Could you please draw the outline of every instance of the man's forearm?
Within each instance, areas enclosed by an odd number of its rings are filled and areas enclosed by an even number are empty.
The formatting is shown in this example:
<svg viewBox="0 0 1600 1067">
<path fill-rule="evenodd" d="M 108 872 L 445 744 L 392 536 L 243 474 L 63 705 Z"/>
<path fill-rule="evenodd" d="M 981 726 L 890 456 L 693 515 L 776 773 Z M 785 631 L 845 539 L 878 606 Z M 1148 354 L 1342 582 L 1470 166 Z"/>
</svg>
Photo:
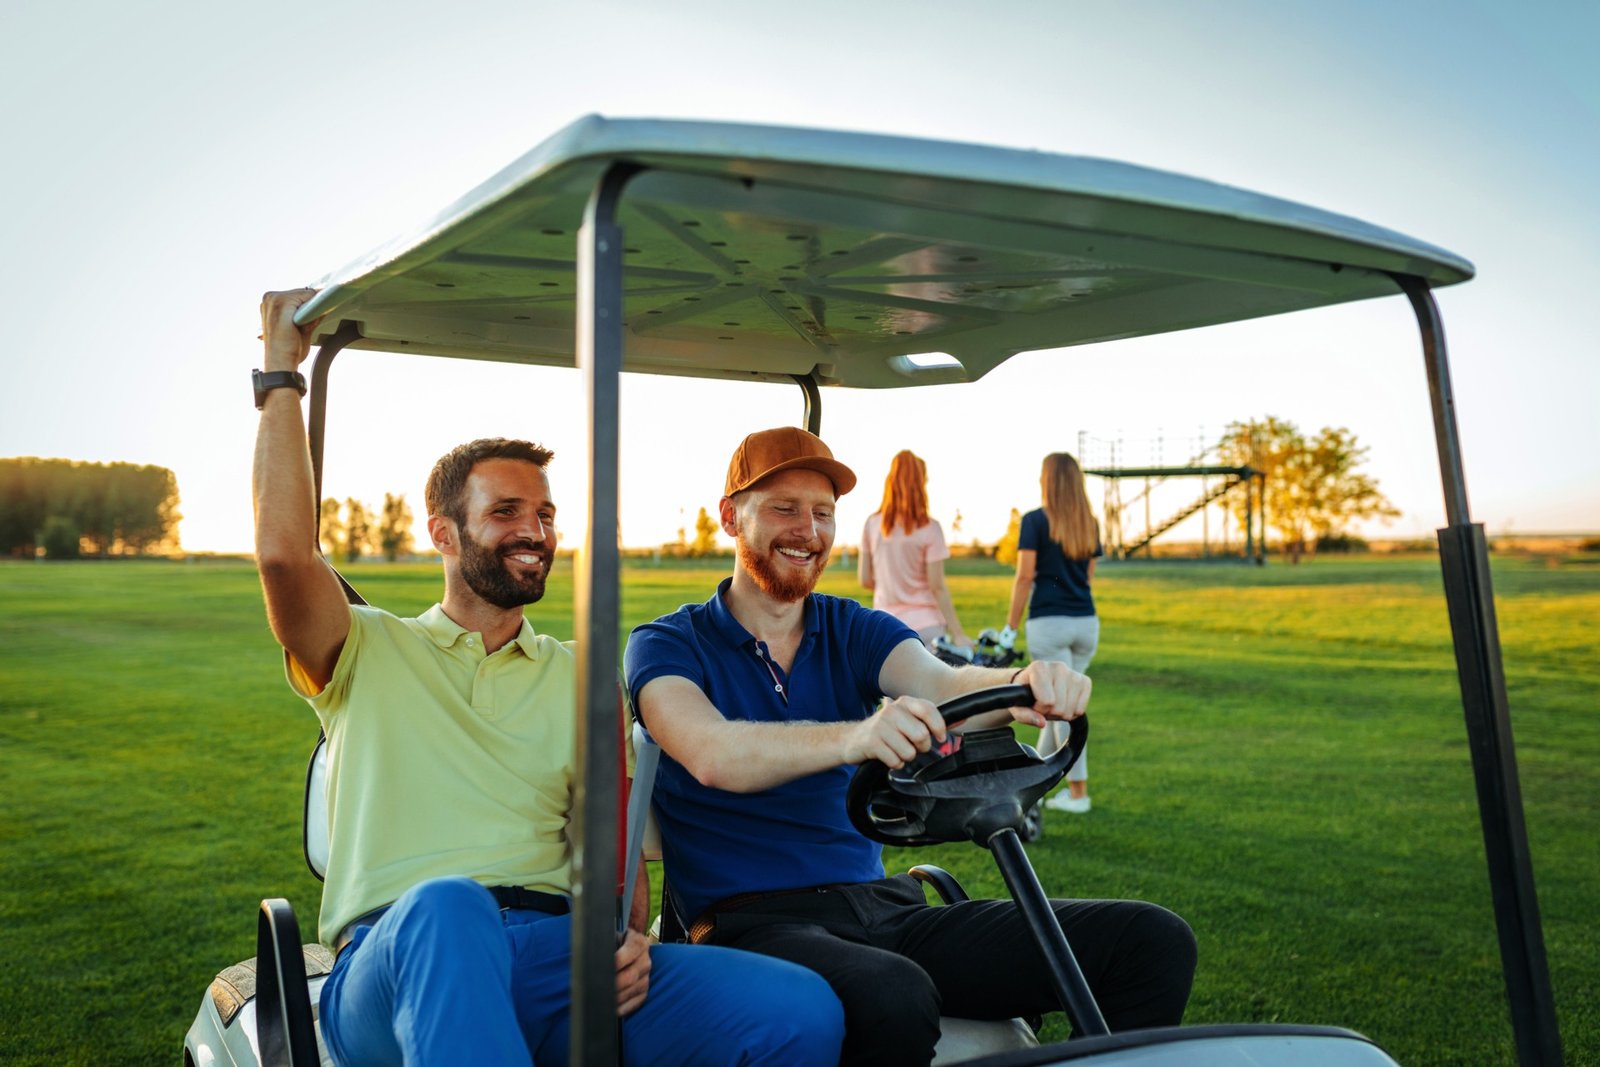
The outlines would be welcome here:
<svg viewBox="0 0 1600 1067">
<path fill-rule="evenodd" d="M 698 746 L 699 756 L 685 765 L 701 784 L 733 793 L 755 793 L 848 763 L 844 739 L 856 724 L 803 722 L 781 723 L 726 721 L 714 727 L 714 735 Z"/>
<path fill-rule="evenodd" d="M 968 693 L 1009 684 L 1012 678 L 1021 672 L 1017 667 L 998 668 L 978 666 L 961 666 L 941 674 L 938 679 L 938 689 L 925 697 L 938 705 Z"/>
<path fill-rule="evenodd" d="M 316 555 L 317 511 L 309 448 L 298 396 L 291 390 L 281 389 L 268 392 L 259 426 L 254 459 L 253 482 L 257 558 L 263 569 L 282 564 L 311 562 Z"/>
<path fill-rule="evenodd" d="M 279 387 L 264 394 L 254 459 L 253 482 L 257 555 L 263 569 L 287 565 L 304 566 L 315 561 L 318 526 L 317 504 L 306 428 L 297 391 Z M 263 371 L 296 371 L 309 353 L 309 332 L 293 323 L 294 312 L 311 294 L 310 289 L 290 293 L 270 293 L 263 297 L 262 311 L 264 348 Z"/>
<path fill-rule="evenodd" d="M 943 704 L 955 698 L 972 692 L 1009 685 L 1020 672 L 1018 668 L 1009 667 L 1001 668 L 967 666 L 958 668 L 951 672 L 953 679 L 950 690 L 946 694 L 935 699 L 936 703 Z M 1013 720 L 1008 710 L 999 710 L 969 717 L 957 726 L 956 730 L 984 729 L 1007 725 Z"/>
</svg>

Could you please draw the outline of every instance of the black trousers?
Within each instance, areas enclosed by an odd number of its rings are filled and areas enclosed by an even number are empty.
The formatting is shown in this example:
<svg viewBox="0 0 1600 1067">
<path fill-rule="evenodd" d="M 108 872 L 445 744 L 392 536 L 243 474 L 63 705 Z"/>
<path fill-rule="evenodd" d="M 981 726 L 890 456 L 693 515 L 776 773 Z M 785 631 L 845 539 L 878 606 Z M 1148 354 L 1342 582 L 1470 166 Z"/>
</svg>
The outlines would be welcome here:
<svg viewBox="0 0 1600 1067">
<path fill-rule="evenodd" d="M 797 962 L 824 976 L 844 1004 L 846 1028 L 841 1064 L 928 1064 L 939 1035 L 940 1014 L 986 1020 L 1039 1015 L 1062 1009 L 1051 987 L 1043 955 L 1014 902 L 992 899 L 930 907 L 917 880 L 901 875 L 870 883 L 766 898 L 718 915 L 711 942 Z M 1153 904 L 1119 900 L 1055 900 L 1051 903 L 1111 1031 L 1179 1024 L 1190 990 L 1196 959 L 1195 937 L 1180 916 Z"/>
</svg>

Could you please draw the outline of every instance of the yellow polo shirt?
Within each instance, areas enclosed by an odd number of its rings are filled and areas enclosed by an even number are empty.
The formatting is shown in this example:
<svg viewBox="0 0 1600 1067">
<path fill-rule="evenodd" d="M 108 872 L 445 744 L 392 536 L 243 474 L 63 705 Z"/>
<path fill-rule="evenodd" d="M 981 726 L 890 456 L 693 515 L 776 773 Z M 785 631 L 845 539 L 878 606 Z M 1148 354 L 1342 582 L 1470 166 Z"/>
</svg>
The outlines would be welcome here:
<svg viewBox="0 0 1600 1067">
<path fill-rule="evenodd" d="M 514 885 L 565 894 L 571 889 L 568 824 L 573 795 L 575 658 L 572 645 L 535 633 L 526 619 L 514 640 L 486 657 L 481 635 L 463 630 L 436 605 L 417 619 L 403 619 L 369 606 L 352 606 L 350 631 L 328 685 L 318 692 L 299 664 L 286 655 L 289 683 L 316 711 L 328 739 L 327 788 L 330 854 L 319 921 L 319 939 L 328 945 L 350 920 L 397 899 L 407 888 L 432 877 L 467 876 L 487 885 Z"/>
</svg>

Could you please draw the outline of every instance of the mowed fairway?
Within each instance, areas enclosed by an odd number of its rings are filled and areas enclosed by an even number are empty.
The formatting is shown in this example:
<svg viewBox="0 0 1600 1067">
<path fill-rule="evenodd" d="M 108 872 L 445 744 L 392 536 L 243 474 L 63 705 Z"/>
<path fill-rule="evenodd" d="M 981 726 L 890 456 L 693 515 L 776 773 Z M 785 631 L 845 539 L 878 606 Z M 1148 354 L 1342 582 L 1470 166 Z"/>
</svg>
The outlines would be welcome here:
<svg viewBox="0 0 1600 1067">
<path fill-rule="evenodd" d="M 1096 587 L 1105 629 L 1095 663 L 1090 816 L 1052 816 L 1031 855 L 1045 887 L 1058 895 L 1146 897 L 1183 913 L 1199 935 L 1200 965 L 1187 1022 L 1288 1021 L 1345 1025 L 1374 1037 L 1406 1064 L 1511 1064 L 1514 1060 L 1445 611 L 1436 561 L 1353 559 L 1289 566 L 1126 564 L 1101 567 Z M 254 908 L 263 895 L 288 896 L 311 930 L 320 891 L 301 860 L 299 823 L 304 761 L 316 733 L 315 718 L 285 687 L 252 568 L 243 564 L 2 564 L 0 575 L 0 1061 L 9 1064 L 173 1064 L 208 982 L 219 969 L 253 954 Z M 1495 576 L 1502 641 L 1545 930 L 1568 1064 L 1600 1064 L 1600 714 L 1600 566 L 1497 558 Z M 623 628 L 707 595 L 728 563 L 704 567 L 634 567 L 627 572 Z M 372 602 L 405 615 L 433 603 L 440 583 L 431 565 L 352 567 L 351 578 Z M 991 564 L 954 565 L 952 588 L 968 629 L 1001 624 L 1010 576 Z M 974 895 L 1004 893 L 988 855 L 969 846 L 890 853 L 890 869 L 930 860 L 959 873 Z M 546 600 L 528 611 L 536 628 L 571 636 L 571 565 L 562 563 Z M 852 569 L 825 578 L 824 591 L 857 596 Z"/>
</svg>

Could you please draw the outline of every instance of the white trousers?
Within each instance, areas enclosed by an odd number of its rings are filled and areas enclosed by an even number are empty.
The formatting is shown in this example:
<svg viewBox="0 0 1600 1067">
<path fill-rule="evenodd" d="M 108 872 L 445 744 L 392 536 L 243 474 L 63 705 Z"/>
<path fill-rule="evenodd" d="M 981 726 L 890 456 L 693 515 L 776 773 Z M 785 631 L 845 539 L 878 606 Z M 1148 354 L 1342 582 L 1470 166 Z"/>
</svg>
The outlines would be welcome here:
<svg viewBox="0 0 1600 1067">
<path fill-rule="evenodd" d="M 1085 673 L 1097 649 L 1100 627 L 1098 615 L 1083 616 L 1045 616 L 1030 618 L 1025 622 L 1025 632 L 1030 660 L 1056 660 L 1067 663 L 1074 671 Z M 1057 751 L 1067 740 L 1068 728 L 1065 723 L 1051 722 L 1042 730 L 1039 747 L 1041 753 L 1048 754 Z M 1068 781 L 1087 781 L 1087 749 L 1067 774 Z"/>
</svg>

